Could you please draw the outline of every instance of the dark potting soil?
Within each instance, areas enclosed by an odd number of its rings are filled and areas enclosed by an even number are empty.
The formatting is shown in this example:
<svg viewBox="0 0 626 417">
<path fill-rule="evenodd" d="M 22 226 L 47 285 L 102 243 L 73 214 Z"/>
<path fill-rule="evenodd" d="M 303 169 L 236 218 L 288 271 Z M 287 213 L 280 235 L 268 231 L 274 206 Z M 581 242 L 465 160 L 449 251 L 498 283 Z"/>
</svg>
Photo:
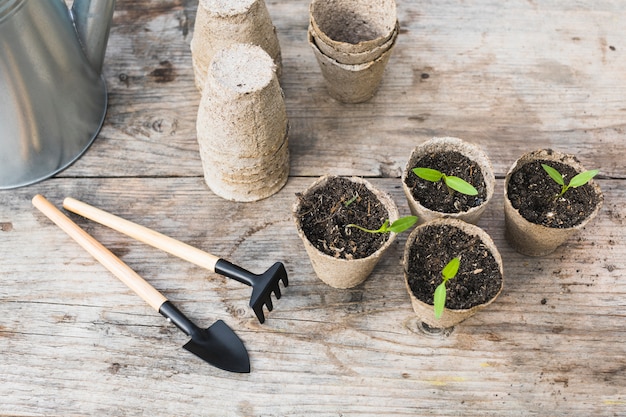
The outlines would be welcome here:
<svg viewBox="0 0 626 417">
<path fill-rule="evenodd" d="M 458 152 L 451 151 L 447 152 L 429 153 L 418 159 L 411 168 L 421 167 L 435 169 L 449 176 L 456 176 L 461 178 L 474 186 L 479 193 L 475 196 L 469 196 L 455 191 L 451 192 L 442 180 L 434 183 L 420 178 L 410 170 L 405 180 L 406 185 L 410 188 L 413 196 L 421 205 L 431 210 L 444 213 L 455 213 L 464 212 L 483 203 L 488 195 L 482 171 L 477 163 Z"/>
<path fill-rule="evenodd" d="M 297 194 L 301 202 L 300 211 L 296 214 L 301 222 L 303 232 L 311 243 L 321 251 L 333 257 L 347 259 L 357 259 L 364 258 L 372 254 L 382 246 L 388 238 L 388 234 L 375 234 L 364 232 L 353 227 L 345 228 L 349 224 L 355 224 L 371 230 L 377 230 L 389 217 L 387 210 L 377 198 L 365 185 L 355 183 L 345 178 L 333 177 L 326 184 L 309 195 Z"/>
<path fill-rule="evenodd" d="M 417 241 L 410 248 L 407 270 L 408 283 L 415 297 L 424 302 L 432 305 L 435 289 L 442 281 L 441 271 L 452 258 L 460 257 L 460 266 L 457 275 L 447 282 L 446 308 L 455 309 L 467 309 L 484 303 L 496 296 L 501 287 L 502 277 L 495 258 L 479 237 L 470 235 L 458 228 L 446 225 L 429 225 L 421 232 Z"/>
<path fill-rule="evenodd" d="M 569 188 L 563 196 L 555 199 L 561 190 L 561 186 L 556 183 L 541 166 L 542 163 L 552 166 L 563 175 L 567 184 L 578 172 L 572 167 L 556 161 L 541 160 L 528 163 L 524 165 L 511 175 L 507 189 L 508 197 L 513 207 L 517 209 L 524 218 L 530 222 L 553 228 L 567 228 L 575 226 L 583 222 L 593 212 L 600 199 L 590 184 L 575 188 Z"/>
</svg>

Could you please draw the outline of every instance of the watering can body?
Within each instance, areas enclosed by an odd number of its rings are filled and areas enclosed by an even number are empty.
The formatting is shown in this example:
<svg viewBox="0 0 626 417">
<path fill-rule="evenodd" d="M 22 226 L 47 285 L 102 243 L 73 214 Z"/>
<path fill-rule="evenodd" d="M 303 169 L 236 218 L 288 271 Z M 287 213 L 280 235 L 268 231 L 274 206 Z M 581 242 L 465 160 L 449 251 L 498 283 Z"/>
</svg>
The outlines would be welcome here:
<svg viewBox="0 0 626 417">
<path fill-rule="evenodd" d="M 115 0 L 75 0 L 71 13 L 63 0 L 0 0 L 0 189 L 9 189 L 32 184 L 52 176 L 70 165 L 84 153 L 98 134 L 105 116 L 107 105 L 106 85 L 100 73 Z"/>
</svg>

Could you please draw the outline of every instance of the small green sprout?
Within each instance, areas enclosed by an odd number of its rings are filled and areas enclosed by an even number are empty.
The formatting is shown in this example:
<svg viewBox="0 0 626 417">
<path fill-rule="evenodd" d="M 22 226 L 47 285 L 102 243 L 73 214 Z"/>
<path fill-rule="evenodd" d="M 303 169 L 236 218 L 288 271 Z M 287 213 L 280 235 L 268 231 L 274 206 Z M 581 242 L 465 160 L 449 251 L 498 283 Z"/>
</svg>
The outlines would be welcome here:
<svg viewBox="0 0 626 417">
<path fill-rule="evenodd" d="M 455 190 L 463 194 L 470 195 L 477 195 L 478 193 L 475 187 L 464 180 L 456 176 L 449 176 L 437 170 L 429 168 L 416 167 L 411 170 L 419 177 L 427 181 L 436 182 L 443 180 L 449 191 Z"/>
<path fill-rule="evenodd" d="M 417 219 L 417 216 L 406 216 L 396 220 L 390 224 L 388 218 L 379 229 L 373 230 L 367 229 L 355 224 L 348 224 L 345 228 L 354 227 L 365 232 L 372 233 L 388 233 L 392 232 L 396 233 L 400 233 L 406 230 L 416 223 Z"/>
<path fill-rule="evenodd" d="M 542 164 L 543 169 L 545 170 L 554 181 L 562 187 L 560 194 L 556 195 L 555 199 L 563 196 L 566 191 L 571 188 L 575 188 L 584 185 L 588 182 L 595 176 L 598 174 L 599 170 L 590 170 L 582 172 L 576 175 L 572 178 L 568 184 L 566 185 L 563 177 L 561 173 L 554 168 L 546 164 Z"/>
<path fill-rule="evenodd" d="M 344 206 L 347 207 L 359 198 L 359 195 L 357 194 L 356 193 L 353 197 L 348 200 L 349 201 L 344 202 Z"/>
<path fill-rule="evenodd" d="M 440 318 L 443 312 L 445 306 L 446 298 L 446 285 L 447 281 L 455 277 L 458 271 L 460 264 L 460 258 L 456 257 L 451 259 L 441 272 L 443 278 L 443 282 L 437 287 L 434 293 L 434 314 L 436 319 Z"/>
</svg>

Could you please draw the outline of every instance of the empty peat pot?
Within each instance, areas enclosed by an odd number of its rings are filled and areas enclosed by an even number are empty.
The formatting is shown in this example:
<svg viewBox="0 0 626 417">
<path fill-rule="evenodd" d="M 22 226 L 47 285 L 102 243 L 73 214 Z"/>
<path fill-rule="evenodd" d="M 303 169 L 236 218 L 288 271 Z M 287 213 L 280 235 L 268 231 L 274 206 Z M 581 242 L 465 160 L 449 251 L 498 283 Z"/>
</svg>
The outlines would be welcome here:
<svg viewBox="0 0 626 417">
<path fill-rule="evenodd" d="M 352 65 L 364 64 L 375 60 L 381 57 L 386 52 L 392 49 L 395 44 L 398 35 L 399 25 L 397 25 L 393 32 L 391 37 L 384 43 L 369 50 L 363 52 L 353 53 L 338 50 L 327 44 L 309 27 L 309 42 L 313 43 L 319 50 L 323 54 L 341 64 Z"/>
<path fill-rule="evenodd" d="M 310 21 L 310 30 L 328 46 L 338 51 L 352 54 L 370 51 L 386 43 L 395 34 L 397 27 L 397 12 L 395 0 L 313 0 L 310 4 L 309 11 Z"/>
<path fill-rule="evenodd" d="M 425 223 L 415 228 L 407 239 L 403 258 L 405 282 L 414 312 L 422 322 L 433 328 L 448 328 L 456 325 L 492 303 L 500 293 L 503 287 L 503 270 L 502 259 L 496 246 L 488 234 L 477 226 L 454 218 L 438 218 Z M 442 282 L 442 271 L 448 262 L 455 257 L 461 258 L 457 275 L 448 281 L 446 303 L 440 318 L 435 318 L 434 307 L 434 291 Z"/>
<path fill-rule="evenodd" d="M 391 223 L 400 217 L 396 204 L 388 194 L 376 188 L 368 181 L 358 177 L 323 176 L 317 180 L 299 196 L 291 209 L 298 234 L 302 241 L 316 275 L 325 283 L 335 288 L 351 288 L 364 282 L 396 238 L 396 233 L 371 234 L 346 225 L 357 222 L 362 226 L 372 230 L 378 229 L 387 218 Z M 367 245 L 368 251 L 364 252 Z"/>
<path fill-rule="evenodd" d="M 457 218 L 473 224 L 477 223 L 492 198 L 495 184 L 495 177 L 491 163 L 485 152 L 478 146 L 458 138 L 450 137 L 435 137 L 414 148 L 402 174 L 402 184 L 411 212 L 418 217 L 419 224 L 440 217 Z M 418 177 L 412 170 L 418 167 L 436 169 L 447 175 L 457 176 L 470 183 L 479 193 L 475 196 L 469 196 L 449 189 L 443 181 L 431 182 Z"/>
<path fill-rule="evenodd" d="M 562 188 L 549 175 L 540 164 L 546 164 L 558 170 L 564 177 L 566 184 L 577 174 L 585 171 L 584 167 L 575 156 L 548 149 L 540 149 L 521 156 L 510 168 L 505 178 L 504 191 L 505 235 L 507 241 L 517 252 L 529 256 L 544 256 L 553 252 L 569 238 L 587 225 L 598 213 L 602 207 L 604 198 L 599 185 L 592 179 L 587 184 L 567 190 L 562 196 L 558 196 Z"/>
<path fill-rule="evenodd" d="M 308 42 L 314 53 L 321 70 L 329 94 L 337 100 L 346 103 L 359 103 L 369 100 L 376 92 L 381 82 L 383 74 L 396 41 L 399 30 L 395 0 L 374 1 L 370 0 L 313 0 L 309 7 L 310 16 L 308 34 Z"/>
</svg>

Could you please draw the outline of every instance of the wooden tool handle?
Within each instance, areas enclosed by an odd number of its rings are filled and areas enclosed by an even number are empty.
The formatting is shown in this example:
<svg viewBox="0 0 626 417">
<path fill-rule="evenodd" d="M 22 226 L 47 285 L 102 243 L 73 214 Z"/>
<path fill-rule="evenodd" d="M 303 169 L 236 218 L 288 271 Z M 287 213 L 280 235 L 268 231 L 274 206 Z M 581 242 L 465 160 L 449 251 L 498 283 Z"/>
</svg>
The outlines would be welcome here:
<svg viewBox="0 0 626 417">
<path fill-rule="evenodd" d="M 63 206 L 68 210 L 113 229 L 142 242 L 162 250 L 180 258 L 215 272 L 215 266 L 220 257 L 216 256 L 145 227 L 124 219 L 102 210 L 72 198 L 67 197 L 64 201 Z"/>
<path fill-rule="evenodd" d="M 32 201 L 33 205 L 64 231 L 97 260 L 138 295 L 157 311 L 167 299 L 159 292 L 117 257 L 60 211 L 41 195 L 36 195 Z"/>
</svg>

